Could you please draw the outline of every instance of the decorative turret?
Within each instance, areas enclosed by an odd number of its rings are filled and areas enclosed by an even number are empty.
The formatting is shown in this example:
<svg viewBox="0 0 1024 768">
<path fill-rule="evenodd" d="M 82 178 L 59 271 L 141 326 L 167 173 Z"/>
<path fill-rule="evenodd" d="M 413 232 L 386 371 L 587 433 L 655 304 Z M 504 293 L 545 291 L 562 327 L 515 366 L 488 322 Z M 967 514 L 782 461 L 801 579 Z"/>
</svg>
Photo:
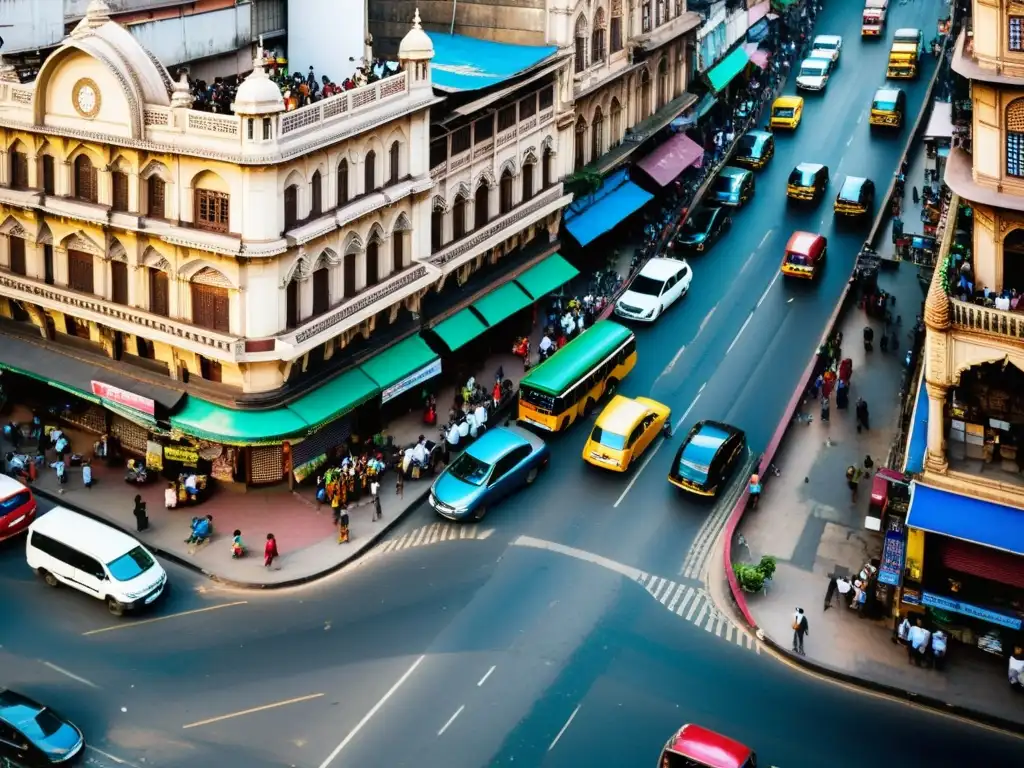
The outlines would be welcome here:
<svg viewBox="0 0 1024 768">
<path fill-rule="evenodd" d="M 188 81 L 186 70 L 181 70 L 179 74 L 179 79 L 173 84 L 170 105 L 172 109 L 192 109 L 194 100 Z"/>
<path fill-rule="evenodd" d="M 86 14 L 72 32 L 72 36 L 81 35 L 90 30 L 101 26 L 111 20 L 110 9 L 105 0 L 91 0 L 86 10 Z"/>
<path fill-rule="evenodd" d="M 410 88 L 417 88 L 430 87 L 431 83 L 429 62 L 434 56 L 434 47 L 430 38 L 422 28 L 420 15 L 417 7 L 414 15 L 413 26 L 401 42 L 398 55 L 402 69 L 408 73 Z"/>
<path fill-rule="evenodd" d="M 253 70 L 238 87 L 232 107 L 235 114 L 243 116 L 267 116 L 285 111 L 285 104 L 279 87 L 267 74 L 264 68 L 265 56 L 261 38 L 253 64 Z"/>
<path fill-rule="evenodd" d="M 924 308 L 924 319 L 927 326 L 933 331 L 943 332 L 949 329 L 951 325 L 950 308 L 950 302 L 943 285 L 943 264 L 936 268 L 931 281 Z"/>
</svg>

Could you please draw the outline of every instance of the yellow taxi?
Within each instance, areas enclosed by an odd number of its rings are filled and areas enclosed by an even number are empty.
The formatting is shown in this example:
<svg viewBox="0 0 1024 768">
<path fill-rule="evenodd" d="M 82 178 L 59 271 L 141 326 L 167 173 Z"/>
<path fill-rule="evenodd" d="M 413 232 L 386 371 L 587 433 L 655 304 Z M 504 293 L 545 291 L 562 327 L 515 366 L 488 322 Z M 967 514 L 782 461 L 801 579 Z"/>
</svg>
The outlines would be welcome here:
<svg viewBox="0 0 1024 768">
<path fill-rule="evenodd" d="M 592 432 L 583 449 L 582 458 L 588 463 L 601 468 L 624 473 L 634 460 L 640 456 L 662 432 L 667 434 L 671 428 L 671 409 L 651 399 L 640 397 L 633 399 L 617 394 L 608 404 L 598 418 Z"/>
<path fill-rule="evenodd" d="M 804 98 L 797 96 L 783 96 L 776 99 L 772 104 L 769 123 L 770 128 L 781 128 L 794 130 L 799 126 L 802 116 L 804 105 Z"/>
</svg>

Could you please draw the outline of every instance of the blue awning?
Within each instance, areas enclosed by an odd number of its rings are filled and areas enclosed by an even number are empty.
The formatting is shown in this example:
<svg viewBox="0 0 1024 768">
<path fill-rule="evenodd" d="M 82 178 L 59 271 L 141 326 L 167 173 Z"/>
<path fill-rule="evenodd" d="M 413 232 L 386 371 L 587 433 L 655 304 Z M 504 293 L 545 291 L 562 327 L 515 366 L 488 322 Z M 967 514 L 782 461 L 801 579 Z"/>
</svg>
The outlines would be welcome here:
<svg viewBox="0 0 1024 768">
<path fill-rule="evenodd" d="M 555 46 L 531 46 L 502 43 L 461 35 L 427 32 L 434 47 L 434 56 L 431 63 L 432 83 L 436 88 L 446 91 L 473 91 L 495 85 L 529 70 L 555 54 L 559 49 Z"/>
<path fill-rule="evenodd" d="M 622 169 L 608 177 L 600 189 L 592 195 L 573 202 L 564 215 L 563 222 L 565 227 L 581 246 L 585 246 L 649 202 L 654 196 L 628 180 L 627 169 Z"/>
<path fill-rule="evenodd" d="M 928 398 L 922 370 L 911 420 L 910 432 L 907 444 L 907 453 L 903 473 L 917 474 L 923 472 L 923 464 L 927 448 L 928 406 Z"/>
<path fill-rule="evenodd" d="M 908 526 L 928 532 L 943 535 L 1024 557 L 1024 510 L 1006 506 L 934 488 L 916 481 L 911 484 L 911 500 L 907 520 Z"/>
</svg>

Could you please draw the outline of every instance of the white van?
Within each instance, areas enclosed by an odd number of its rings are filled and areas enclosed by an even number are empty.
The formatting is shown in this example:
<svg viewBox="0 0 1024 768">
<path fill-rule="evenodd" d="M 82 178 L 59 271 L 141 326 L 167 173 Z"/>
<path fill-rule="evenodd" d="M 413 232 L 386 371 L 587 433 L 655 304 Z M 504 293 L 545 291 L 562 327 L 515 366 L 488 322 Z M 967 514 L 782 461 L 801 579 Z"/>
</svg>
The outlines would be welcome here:
<svg viewBox="0 0 1024 768">
<path fill-rule="evenodd" d="M 30 524 L 26 547 L 27 562 L 50 586 L 56 587 L 63 583 L 89 595 L 105 601 L 110 612 L 120 617 L 125 611 L 138 609 L 155 601 L 165 589 L 167 574 L 150 552 L 136 540 L 121 531 L 63 507 L 56 507 Z"/>
</svg>

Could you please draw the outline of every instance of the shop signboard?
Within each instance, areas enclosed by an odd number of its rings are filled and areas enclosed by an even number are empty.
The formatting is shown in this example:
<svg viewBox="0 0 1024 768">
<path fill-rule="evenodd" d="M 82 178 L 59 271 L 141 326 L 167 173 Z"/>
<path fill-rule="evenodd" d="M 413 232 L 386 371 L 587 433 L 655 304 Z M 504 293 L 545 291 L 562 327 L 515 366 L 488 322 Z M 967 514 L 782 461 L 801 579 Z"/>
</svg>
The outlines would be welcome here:
<svg viewBox="0 0 1024 768">
<path fill-rule="evenodd" d="M 911 589 L 904 589 L 901 598 L 901 602 L 906 605 L 920 606 L 921 602 L 921 595 L 920 591 Z"/>
<path fill-rule="evenodd" d="M 382 391 L 382 403 L 388 402 L 401 394 L 430 379 L 440 374 L 442 369 L 442 364 L 440 358 L 436 360 L 387 388 Z"/>
<path fill-rule="evenodd" d="M 1016 630 L 1020 630 L 1024 624 L 1021 618 L 1005 614 L 958 601 L 947 597 L 928 592 L 924 592 L 922 596 L 922 603 L 926 606 L 975 618 L 1000 626 Z"/>
<path fill-rule="evenodd" d="M 878 577 L 879 582 L 892 586 L 898 586 L 900 582 L 900 577 L 903 571 L 905 552 L 905 544 L 902 519 L 890 517 L 888 521 L 888 529 L 885 534 Z"/>
<path fill-rule="evenodd" d="M 162 471 L 163 467 L 163 447 L 159 442 L 153 441 L 147 441 L 145 463 L 147 468 L 157 471 Z"/>
<path fill-rule="evenodd" d="M 187 466 L 197 467 L 199 457 L 199 451 L 186 446 L 177 446 L 169 445 L 164 447 L 163 455 L 166 460 L 179 462 Z"/>
<path fill-rule="evenodd" d="M 100 398 L 131 409 L 153 416 L 155 415 L 155 401 L 117 387 L 92 379 L 91 384 L 92 393 Z"/>
</svg>

